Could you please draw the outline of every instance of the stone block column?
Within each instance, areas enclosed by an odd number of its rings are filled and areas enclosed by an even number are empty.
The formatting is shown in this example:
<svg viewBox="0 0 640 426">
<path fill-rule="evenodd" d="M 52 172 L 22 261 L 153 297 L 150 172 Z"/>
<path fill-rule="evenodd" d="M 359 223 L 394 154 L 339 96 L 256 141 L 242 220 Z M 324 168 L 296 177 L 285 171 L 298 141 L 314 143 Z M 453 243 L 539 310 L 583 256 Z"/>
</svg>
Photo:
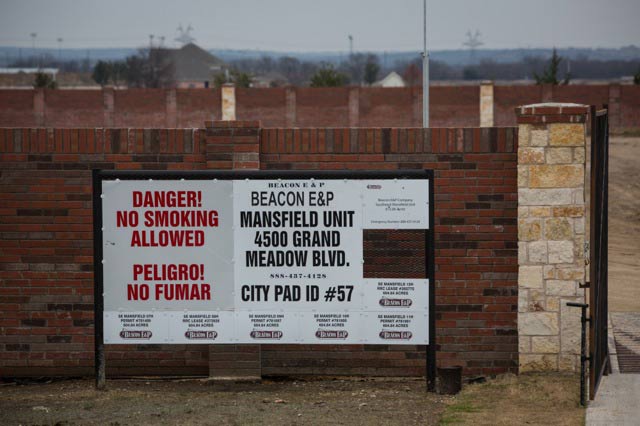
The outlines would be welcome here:
<svg viewBox="0 0 640 426">
<path fill-rule="evenodd" d="M 222 120 L 228 121 L 232 121 L 236 120 L 236 102 L 235 85 L 227 83 L 222 86 L 221 91 L 221 100 Z"/>
<path fill-rule="evenodd" d="M 206 129 L 206 163 L 207 169 L 216 170 L 258 170 L 260 166 L 259 152 L 260 148 L 260 121 L 208 121 L 205 123 Z M 260 345 L 248 345 L 220 344 L 209 346 L 209 375 L 213 380 L 228 381 L 259 381 L 261 376 L 261 354 Z"/>
<path fill-rule="evenodd" d="M 584 244 L 585 240 L 585 154 L 587 105 L 544 103 L 516 108 L 519 130 L 518 163 L 518 206 L 519 274 L 518 278 L 519 294 L 518 322 L 520 371 L 563 370 L 577 371 L 580 361 L 580 309 L 566 307 L 566 301 L 584 302 L 586 292 L 578 287 L 585 279 Z"/>
<path fill-rule="evenodd" d="M 494 85 L 492 81 L 483 81 L 480 86 L 480 127 L 494 127 Z"/>
</svg>

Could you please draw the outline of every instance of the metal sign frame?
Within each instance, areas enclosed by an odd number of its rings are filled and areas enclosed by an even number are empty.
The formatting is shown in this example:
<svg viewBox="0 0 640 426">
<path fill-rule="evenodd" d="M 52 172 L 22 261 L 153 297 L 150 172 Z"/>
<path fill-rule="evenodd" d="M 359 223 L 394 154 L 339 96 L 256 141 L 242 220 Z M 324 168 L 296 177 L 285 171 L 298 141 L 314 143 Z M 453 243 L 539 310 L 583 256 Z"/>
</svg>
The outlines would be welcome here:
<svg viewBox="0 0 640 426">
<path fill-rule="evenodd" d="M 426 277 L 429 281 L 428 295 L 429 299 L 428 331 L 429 343 L 426 347 L 426 382 L 428 391 L 435 391 L 436 367 L 435 265 L 434 192 L 434 174 L 432 170 L 382 171 L 211 171 L 207 170 L 189 171 L 157 171 L 93 170 L 92 178 L 93 190 L 94 278 L 94 315 L 96 388 L 103 389 L 106 383 L 106 369 L 103 314 L 104 308 L 104 287 L 102 217 L 102 182 L 106 180 L 149 180 L 173 180 L 177 179 L 192 180 L 230 180 L 249 179 L 253 180 L 292 179 L 316 179 L 320 180 L 345 179 L 355 180 L 364 179 L 423 179 L 428 181 L 429 194 L 429 229 L 425 229 L 425 257 Z"/>
</svg>

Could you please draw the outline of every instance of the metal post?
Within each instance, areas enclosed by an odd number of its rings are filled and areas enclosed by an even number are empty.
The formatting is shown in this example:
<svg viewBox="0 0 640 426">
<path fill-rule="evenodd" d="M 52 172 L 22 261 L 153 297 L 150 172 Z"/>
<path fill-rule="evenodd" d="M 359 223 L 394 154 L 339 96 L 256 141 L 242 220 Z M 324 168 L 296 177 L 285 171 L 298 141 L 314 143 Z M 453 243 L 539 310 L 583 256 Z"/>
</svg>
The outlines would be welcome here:
<svg viewBox="0 0 640 426">
<path fill-rule="evenodd" d="M 586 354 L 586 325 L 590 320 L 585 313 L 589 305 L 584 303 L 567 302 L 566 306 L 573 307 L 577 307 L 581 308 L 581 356 L 580 393 L 580 403 L 583 407 L 586 406 L 586 363 L 591 359 Z"/>
<path fill-rule="evenodd" d="M 434 213 L 435 209 L 434 202 L 434 173 L 428 171 L 429 185 L 429 229 L 427 234 L 425 254 L 427 258 L 427 271 L 426 275 L 429 280 L 429 288 L 428 295 L 429 299 L 428 322 L 429 344 L 427 347 L 427 391 L 431 392 L 435 392 L 436 388 L 436 353 L 437 349 L 436 342 L 436 310 L 435 291 L 436 287 L 435 276 L 435 240 Z"/>
<path fill-rule="evenodd" d="M 104 389 L 106 385 L 105 361 L 104 346 L 103 323 L 103 315 L 104 305 L 103 294 L 102 233 L 102 183 L 100 175 L 100 170 L 93 170 L 92 178 L 93 184 L 93 207 L 94 259 L 94 346 L 96 386 L 97 389 Z"/>
<path fill-rule="evenodd" d="M 427 5 L 426 0 L 423 0 L 424 15 L 423 20 L 423 33 L 424 41 L 422 57 L 423 57 L 423 127 L 428 129 L 429 125 L 429 55 L 427 49 Z"/>
</svg>

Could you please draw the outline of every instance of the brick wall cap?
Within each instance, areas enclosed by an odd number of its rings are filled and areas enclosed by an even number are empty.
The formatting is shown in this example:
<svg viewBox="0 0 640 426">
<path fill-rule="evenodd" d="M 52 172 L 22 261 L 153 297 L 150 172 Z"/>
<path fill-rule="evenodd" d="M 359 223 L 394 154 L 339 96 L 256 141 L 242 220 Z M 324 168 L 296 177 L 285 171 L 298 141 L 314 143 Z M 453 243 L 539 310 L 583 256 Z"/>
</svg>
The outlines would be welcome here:
<svg viewBox="0 0 640 426">
<path fill-rule="evenodd" d="M 236 120 L 209 120 L 205 122 L 205 127 L 208 128 L 261 128 L 261 121 L 259 120 L 244 121 Z"/>
<path fill-rule="evenodd" d="M 584 104 L 570 103 L 547 102 L 543 103 L 532 104 L 516 107 L 515 111 L 517 115 L 566 115 L 587 114 L 589 111 L 589 106 Z"/>
</svg>

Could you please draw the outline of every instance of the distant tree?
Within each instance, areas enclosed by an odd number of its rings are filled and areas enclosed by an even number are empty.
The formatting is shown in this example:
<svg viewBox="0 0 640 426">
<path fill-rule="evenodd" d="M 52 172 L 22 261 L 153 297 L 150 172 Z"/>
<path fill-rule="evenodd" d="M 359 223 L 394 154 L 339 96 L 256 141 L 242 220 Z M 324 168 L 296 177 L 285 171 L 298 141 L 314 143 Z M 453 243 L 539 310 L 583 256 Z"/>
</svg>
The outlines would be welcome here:
<svg viewBox="0 0 640 426">
<path fill-rule="evenodd" d="M 164 48 L 155 48 L 151 49 L 141 49 L 137 54 L 129 56 L 125 59 L 124 65 L 118 69 L 119 73 L 123 73 L 126 81 L 129 87 L 140 87 L 153 88 L 170 87 L 174 85 L 175 81 L 175 69 L 174 64 L 168 50 Z"/>
<path fill-rule="evenodd" d="M 252 80 L 249 74 L 241 71 L 234 70 L 232 73 L 233 81 L 237 87 L 248 88 L 251 86 L 251 82 Z"/>
<path fill-rule="evenodd" d="M 175 81 L 175 66 L 171 57 L 168 49 L 164 48 L 153 48 L 147 50 L 146 58 L 148 63 L 145 76 L 145 86 L 153 88 L 170 87 L 174 85 Z"/>
<path fill-rule="evenodd" d="M 95 82 L 103 86 L 109 83 L 112 78 L 112 65 L 108 62 L 100 60 L 96 64 L 93 69 L 92 78 Z"/>
<path fill-rule="evenodd" d="M 480 79 L 480 75 L 476 66 L 465 66 L 463 70 L 463 79 L 466 80 L 476 80 Z"/>
<path fill-rule="evenodd" d="M 552 56 L 549 61 L 548 66 L 544 68 L 543 73 L 540 75 L 534 71 L 533 75 L 537 85 L 544 84 L 549 84 L 556 85 L 560 84 L 558 77 L 559 66 L 563 58 L 557 54 L 556 48 L 553 48 Z M 571 78 L 570 73 L 566 73 L 562 84 L 568 84 Z"/>
<path fill-rule="evenodd" d="M 335 70 L 332 65 L 327 65 L 316 71 L 316 72 L 311 78 L 311 87 L 337 87 L 346 85 L 348 83 L 348 79 L 346 75 Z"/>
<path fill-rule="evenodd" d="M 356 53 L 350 55 L 346 63 L 341 64 L 340 68 L 346 72 L 349 76 L 351 82 L 358 85 L 362 84 L 364 80 L 365 69 L 366 65 L 370 60 L 371 54 L 367 55 L 360 53 Z"/>
<path fill-rule="evenodd" d="M 292 57 L 288 57 L 280 57 L 277 64 L 278 69 L 288 80 L 294 84 L 299 84 L 303 83 L 305 79 L 301 71 L 301 62 L 297 59 Z"/>
<path fill-rule="evenodd" d="M 369 56 L 365 65 L 364 74 L 364 80 L 366 84 L 370 85 L 377 81 L 378 74 L 380 70 L 380 67 L 378 63 L 377 57 L 374 55 L 369 55 Z"/>
<path fill-rule="evenodd" d="M 213 77 L 213 83 L 214 87 L 219 88 L 223 85 L 228 82 L 225 72 L 217 72 Z"/>
<path fill-rule="evenodd" d="M 418 66 L 415 62 L 411 62 L 405 67 L 402 73 L 402 77 L 408 86 L 415 86 L 420 84 L 422 80 L 422 72 Z"/>
<path fill-rule="evenodd" d="M 239 87 L 246 88 L 250 88 L 252 80 L 250 74 L 234 69 L 229 72 L 226 71 L 217 73 L 213 76 L 213 82 L 214 86 L 218 88 L 227 83 L 232 83 Z"/>
<path fill-rule="evenodd" d="M 125 72 L 124 77 L 129 87 L 145 87 L 145 73 L 146 61 L 143 56 L 139 55 L 130 55 L 125 60 Z"/>
<path fill-rule="evenodd" d="M 634 74 L 633 81 L 635 85 L 640 85 L 640 69 L 638 69 L 638 71 Z"/>
<path fill-rule="evenodd" d="M 127 69 L 125 61 L 115 61 L 111 63 L 111 80 L 114 85 L 118 86 L 122 80 L 126 80 Z"/>
<path fill-rule="evenodd" d="M 33 83 L 34 88 L 38 88 L 55 89 L 57 88 L 57 82 L 53 79 L 52 75 L 45 73 L 41 72 L 37 72 L 35 76 L 34 85 Z"/>
</svg>

